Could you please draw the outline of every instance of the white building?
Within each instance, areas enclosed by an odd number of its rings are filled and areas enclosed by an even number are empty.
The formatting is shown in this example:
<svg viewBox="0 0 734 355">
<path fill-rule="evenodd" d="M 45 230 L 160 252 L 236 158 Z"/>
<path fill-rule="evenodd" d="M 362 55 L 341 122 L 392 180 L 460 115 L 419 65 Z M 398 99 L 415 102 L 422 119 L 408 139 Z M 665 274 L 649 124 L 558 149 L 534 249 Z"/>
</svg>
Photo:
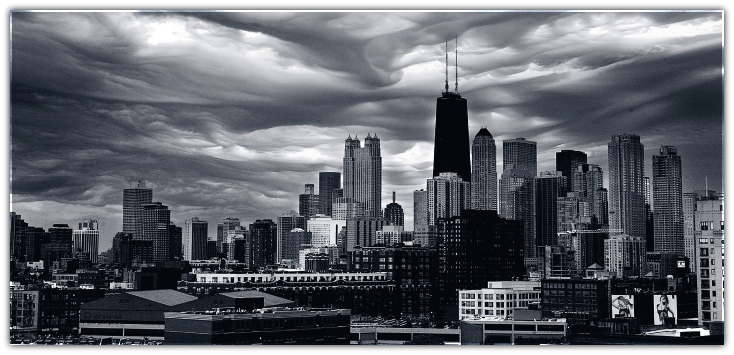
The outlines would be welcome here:
<svg viewBox="0 0 734 355">
<path fill-rule="evenodd" d="M 463 290 L 459 291 L 459 319 L 489 316 L 495 317 L 506 318 L 512 315 L 514 309 L 518 308 L 527 309 L 530 303 L 540 302 L 540 281 L 500 281 L 498 282 L 488 282 L 488 288 L 484 288 L 479 290 Z"/>
<path fill-rule="evenodd" d="M 317 215 L 317 216 L 307 221 L 307 231 L 312 233 L 311 243 L 313 247 L 323 247 L 333 245 L 337 245 L 337 235 L 346 225 L 346 220 L 338 220 L 322 215 Z"/>
<path fill-rule="evenodd" d="M 262 274 L 260 273 L 231 274 L 213 273 L 202 273 L 196 274 L 196 282 L 205 283 L 234 283 L 239 282 L 268 283 L 277 281 L 294 282 L 327 282 L 339 280 L 350 281 L 386 281 L 387 274 L 383 272 L 374 272 L 372 273 L 271 273 Z"/>
<path fill-rule="evenodd" d="M 73 252 L 76 256 L 78 250 L 79 251 L 88 253 L 90 262 L 94 264 L 98 263 L 99 245 L 99 232 L 97 220 L 85 220 L 79 224 L 79 230 L 73 230 Z"/>
</svg>

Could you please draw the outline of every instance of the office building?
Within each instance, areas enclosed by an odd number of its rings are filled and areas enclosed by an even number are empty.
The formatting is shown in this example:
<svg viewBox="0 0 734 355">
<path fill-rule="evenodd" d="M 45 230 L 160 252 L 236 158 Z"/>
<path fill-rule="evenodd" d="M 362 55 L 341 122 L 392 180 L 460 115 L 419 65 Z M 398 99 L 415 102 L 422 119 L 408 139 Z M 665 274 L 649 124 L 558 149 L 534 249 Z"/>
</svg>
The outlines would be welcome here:
<svg viewBox="0 0 734 355">
<path fill-rule="evenodd" d="M 359 217 L 365 216 L 364 203 L 359 202 L 352 198 L 336 197 L 332 206 L 332 211 L 331 218 L 335 220 L 346 220 L 350 218 Z"/>
<path fill-rule="evenodd" d="M 428 224 L 433 226 L 438 225 L 438 220 L 442 218 L 448 218 L 460 215 L 462 210 L 471 209 L 471 191 L 470 182 L 463 180 L 458 174 L 451 172 L 444 172 L 439 175 L 427 180 L 427 192 Z"/>
<path fill-rule="evenodd" d="M 249 226 L 250 238 L 247 246 L 248 250 L 248 267 L 262 267 L 275 264 L 277 241 L 277 224 L 269 219 L 257 220 Z"/>
<path fill-rule="evenodd" d="M 390 224 L 400 226 L 404 226 L 404 212 L 401 205 L 395 202 L 396 198 L 395 197 L 395 192 L 393 191 L 392 195 L 393 199 L 392 203 L 388 204 L 385 209 L 383 216 Z"/>
<path fill-rule="evenodd" d="M 643 243 L 646 236 L 645 209 L 644 182 L 644 145 L 640 143 L 640 136 L 632 134 L 621 134 L 612 136 L 612 140 L 608 144 L 609 184 L 609 228 L 615 233 L 642 238 Z"/>
<path fill-rule="evenodd" d="M 208 222 L 200 220 L 197 216 L 185 221 L 182 239 L 182 246 L 183 260 L 197 260 L 208 259 L 207 245 L 208 237 Z"/>
<path fill-rule="evenodd" d="M 402 243 L 409 242 L 413 240 L 413 233 L 410 231 L 405 231 L 403 226 L 390 224 L 386 224 L 381 230 L 376 231 L 376 239 L 375 244 L 380 245 L 389 246 L 398 245 Z"/>
<path fill-rule="evenodd" d="M 495 317 L 498 319 L 512 319 L 514 309 L 527 309 L 531 303 L 540 303 L 540 281 L 495 281 L 493 282 L 488 282 L 486 288 L 471 290 L 459 290 L 459 296 L 460 302 L 459 309 L 459 320 L 478 317 Z"/>
<path fill-rule="evenodd" d="M 160 261 L 171 260 L 171 254 L 172 248 L 169 230 L 170 220 L 170 211 L 168 207 L 159 202 L 142 204 L 143 209 L 142 220 L 143 224 L 142 235 L 142 240 L 153 241 L 152 261 Z"/>
<path fill-rule="evenodd" d="M 136 187 L 124 189 L 123 192 L 123 232 L 132 234 L 134 239 L 143 239 L 143 204 L 148 204 L 152 202 L 152 189 L 145 186 L 145 182 L 139 180 Z"/>
<path fill-rule="evenodd" d="M 680 255 L 685 255 L 684 231 L 684 219 L 682 199 L 682 181 L 681 158 L 677 153 L 676 147 L 663 145 L 660 149 L 660 155 L 654 155 L 652 164 L 653 174 L 653 179 L 654 229 L 654 252 L 669 253 Z"/>
<path fill-rule="evenodd" d="M 458 90 L 458 77 L 454 92 L 449 91 L 448 80 L 448 53 L 447 51 L 446 66 L 446 78 L 445 87 L 441 97 L 437 98 L 433 169 L 433 176 L 439 176 L 443 173 L 454 173 L 467 182 L 471 182 L 470 147 L 468 123 L 467 100 L 461 96 Z"/>
<path fill-rule="evenodd" d="M 724 195 L 712 193 L 696 198 L 695 225 L 695 260 L 691 262 L 697 264 L 697 282 L 699 314 L 698 313 L 699 324 L 711 329 L 720 323 L 723 328 L 724 314 Z"/>
<path fill-rule="evenodd" d="M 500 182 L 500 208 L 499 213 L 500 217 L 521 222 L 523 226 L 524 254 L 526 265 L 530 266 L 536 264 L 535 217 L 534 194 L 534 176 L 530 176 L 528 171 L 524 169 L 507 168 L 503 172 Z"/>
<path fill-rule="evenodd" d="M 381 217 L 382 166 L 380 141 L 376 134 L 373 138 L 368 132 L 363 148 L 357 136 L 353 139 L 349 136 L 345 141 L 345 152 L 343 160 L 343 170 L 344 188 L 343 197 L 352 198 L 364 204 L 365 212 L 365 216 L 374 218 Z"/>
<path fill-rule="evenodd" d="M 312 233 L 308 232 L 301 228 L 294 228 L 284 234 L 282 239 L 283 245 L 281 257 L 281 264 L 284 260 L 295 261 L 299 261 L 299 251 L 301 250 L 301 246 L 306 245 L 311 245 L 312 239 Z M 279 224 L 278 228 L 279 234 L 283 226 Z"/>
<path fill-rule="evenodd" d="M 605 270 L 610 272 L 619 277 L 623 277 L 636 276 L 640 277 L 644 275 L 644 268 L 646 257 L 645 241 L 643 237 L 639 237 L 623 235 L 610 235 L 610 237 L 604 241 L 604 264 Z"/>
<path fill-rule="evenodd" d="M 62 258 L 73 258 L 73 229 L 66 224 L 53 224 L 52 228 L 48 229 L 49 238 L 48 243 L 43 243 L 41 247 L 41 259 L 45 261 L 50 268 L 57 269 L 61 268 Z"/>
<path fill-rule="evenodd" d="M 338 196 L 336 190 L 341 190 L 341 173 L 337 172 L 319 172 L 319 213 L 328 216 L 332 216 L 332 205 L 336 197 L 342 197 Z"/>
<path fill-rule="evenodd" d="M 535 178 L 535 201 L 534 205 L 535 211 L 535 241 L 534 250 L 539 246 L 550 246 L 557 245 L 558 219 L 558 207 L 557 203 L 559 198 L 566 196 L 566 182 L 567 178 L 558 172 L 544 172 Z"/>
<path fill-rule="evenodd" d="M 337 245 L 337 236 L 340 232 L 347 224 L 345 220 L 339 220 L 324 216 L 316 216 L 316 217 L 307 221 L 306 226 L 307 226 L 306 230 L 311 233 L 312 242 L 310 243 L 315 247 L 324 247 L 333 245 Z"/>
<path fill-rule="evenodd" d="M 495 211 L 463 210 L 460 216 L 439 219 L 438 231 L 439 275 L 437 285 L 438 289 L 439 305 L 442 309 L 437 311 L 437 316 L 456 321 L 459 310 L 458 291 L 464 289 L 477 289 L 483 287 L 489 281 L 511 280 L 521 277 L 525 274 L 522 222 L 500 218 Z"/>
<path fill-rule="evenodd" d="M 346 235 L 345 252 L 347 253 L 354 250 L 355 247 L 368 247 L 377 244 L 377 231 L 381 230 L 389 223 L 383 218 L 357 217 L 346 221 Z"/>
<path fill-rule="evenodd" d="M 216 251 L 219 252 L 226 252 L 226 250 L 222 250 L 222 243 L 225 243 L 226 238 L 228 234 L 228 231 L 234 230 L 238 227 L 240 227 L 240 219 L 233 217 L 227 217 L 222 220 L 217 226 Z"/>
<path fill-rule="evenodd" d="M 73 231 L 73 250 L 75 255 L 80 252 L 85 253 L 89 256 L 89 260 L 92 264 L 96 264 L 98 260 L 99 248 L 99 232 L 97 220 L 85 220 L 79 224 L 79 229 Z"/>
<path fill-rule="evenodd" d="M 533 141 L 529 141 L 521 137 L 515 139 L 503 140 L 503 171 L 511 168 L 524 170 L 526 176 L 533 177 L 537 176 L 537 143 Z"/>
<path fill-rule="evenodd" d="M 319 195 L 315 195 L 314 185 L 309 183 L 310 184 L 305 184 L 305 189 L 304 193 L 299 195 L 299 214 L 307 219 L 312 218 L 318 214 L 319 204 Z"/>
<path fill-rule="evenodd" d="M 574 178 L 573 176 L 576 171 L 578 171 L 579 166 L 587 164 L 587 156 L 584 152 L 572 150 L 563 150 L 560 152 L 556 152 L 556 171 L 560 171 L 562 176 L 566 177 L 566 191 L 573 191 Z"/>
<path fill-rule="evenodd" d="M 277 222 L 278 229 L 277 230 L 277 249 L 275 261 L 279 264 L 284 259 L 293 259 L 284 257 L 285 249 L 289 247 L 288 244 L 287 235 L 293 230 L 298 228 L 302 230 L 306 228 L 306 218 L 292 210 L 278 217 Z M 310 243 L 309 239 L 308 243 Z"/>
<path fill-rule="evenodd" d="M 592 217 L 594 223 L 600 226 L 608 224 L 608 220 L 606 202 L 606 189 L 603 188 L 603 173 L 601 169 L 598 165 L 590 164 L 580 164 L 575 171 L 573 171 L 571 176 L 572 184 L 571 182 L 572 190 L 567 191 L 577 193 L 579 197 L 588 202 L 589 210 L 585 216 Z"/>
<path fill-rule="evenodd" d="M 475 136 L 472 145 L 472 172 L 471 191 L 472 209 L 479 210 L 498 210 L 497 197 L 497 189 L 498 187 L 496 161 L 496 148 L 494 139 L 490 132 L 483 126 Z"/>
</svg>

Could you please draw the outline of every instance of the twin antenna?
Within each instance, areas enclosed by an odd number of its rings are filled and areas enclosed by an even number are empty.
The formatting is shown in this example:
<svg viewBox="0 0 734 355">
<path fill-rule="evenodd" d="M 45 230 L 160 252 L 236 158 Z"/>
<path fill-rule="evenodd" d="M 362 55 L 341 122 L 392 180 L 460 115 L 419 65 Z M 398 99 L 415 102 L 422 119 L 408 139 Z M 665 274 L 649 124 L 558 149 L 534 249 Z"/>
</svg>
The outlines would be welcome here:
<svg viewBox="0 0 734 355">
<path fill-rule="evenodd" d="M 458 93 L 458 37 L 455 37 L 456 48 L 455 49 L 455 73 L 456 77 L 455 88 L 455 93 L 459 94 Z M 445 41 L 446 68 L 445 91 L 445 92 L 449 92 L 448 75 L 448 48 L 447 43 L 449 42 Z"/>
</svg>

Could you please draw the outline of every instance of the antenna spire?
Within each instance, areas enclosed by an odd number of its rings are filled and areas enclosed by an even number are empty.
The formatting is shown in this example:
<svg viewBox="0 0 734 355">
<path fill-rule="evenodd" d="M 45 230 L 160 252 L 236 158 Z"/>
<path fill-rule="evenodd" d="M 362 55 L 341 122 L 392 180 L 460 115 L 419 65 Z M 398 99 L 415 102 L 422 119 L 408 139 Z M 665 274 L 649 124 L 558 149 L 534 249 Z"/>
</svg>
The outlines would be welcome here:
<svg viewBox="0 0 734 355">
<path fill-rule="evenodd" d="M 456 73 L 455 92 L 458 93 L 458 36 L 456 36 L 455 39 L 456 46 L 455 51 L 455 71 Z"/>
<path fill-rule="evenodd" d="M 446 67 L 446 71 L 445 86 L 445 91 L 447 92 L 449 91 L 448 80 L 448 59 L 447 44 L 447 40 L 445 43 Z"/>
</svg>

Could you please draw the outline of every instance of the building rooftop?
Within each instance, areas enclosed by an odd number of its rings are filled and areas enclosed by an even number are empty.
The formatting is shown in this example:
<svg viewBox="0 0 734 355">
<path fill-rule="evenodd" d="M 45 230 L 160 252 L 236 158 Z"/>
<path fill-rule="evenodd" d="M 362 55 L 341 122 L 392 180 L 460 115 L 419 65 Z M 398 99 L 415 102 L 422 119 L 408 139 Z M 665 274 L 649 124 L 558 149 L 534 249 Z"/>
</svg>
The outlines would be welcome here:
<svg viewBox="0 0 734 355">
<path fill-rule="evenodd" d="M 220 295 L 233 298 L 257 298 L 261 297 L 264 298 L 264 307 L 274 307 L 284 305 L 291 305 L 297 302 L 283 298 L 271 295 L 263 292 L 255 291 L 236 291 L 234 292 L 225 292 Z"/>
<path fill-rule="evenodd" d="M 137 291 L 128 292 L 128 294 L 132 295 L 155 302 L 169 306 L 172 306 L 195 300 L 198 298 L 175 290 L 163 289 L 161 290 Z"/>
</svg>

